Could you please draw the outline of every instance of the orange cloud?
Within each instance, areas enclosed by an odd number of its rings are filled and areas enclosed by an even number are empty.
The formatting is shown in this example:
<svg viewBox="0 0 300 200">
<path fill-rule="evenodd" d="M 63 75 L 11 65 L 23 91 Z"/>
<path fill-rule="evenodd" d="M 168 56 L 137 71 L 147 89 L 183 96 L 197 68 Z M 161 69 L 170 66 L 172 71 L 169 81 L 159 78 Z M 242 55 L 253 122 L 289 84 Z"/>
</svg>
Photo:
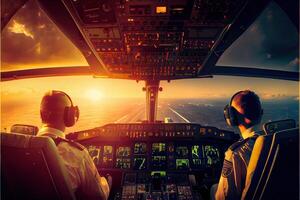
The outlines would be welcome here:
<svg viewBox="0 0 300 200">
<path fill-rule="evenodd" d="M 17 22 L 16 20 L 13 20 L 13 22 L 11 26 L 7 28 L 11 31 L 10 32 L 18 34 L 24 34 L 24 35 L 33 39 L 34 39 L 34 35 L 28 31 L 25 25 Z"/>
</svg>

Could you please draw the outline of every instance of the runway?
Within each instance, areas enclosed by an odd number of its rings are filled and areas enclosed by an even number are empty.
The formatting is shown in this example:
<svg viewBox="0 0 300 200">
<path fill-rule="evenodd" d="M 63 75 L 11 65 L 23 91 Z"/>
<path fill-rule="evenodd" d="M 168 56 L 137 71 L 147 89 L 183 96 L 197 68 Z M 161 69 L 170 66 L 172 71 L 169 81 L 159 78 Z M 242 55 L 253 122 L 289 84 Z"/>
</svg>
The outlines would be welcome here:
<svg viewBox="0 0 300 200">
<path fill-rule="evenodd" d="M 161 121 L 164 121 L 165 118 L 167 118 L 171 119 L 172 122 L 185 123 L 192 123 L 187 118 L 174 108 L 171 107 L 167 104 L 163 103 L 158 105 L 157 114 L 157 119 Z M 146 120 L 146 108 L 144 104 L 140 104 L 138 105 L 128 113 L 125 114 L 121 117 L 114 121 L 114 123 L 128 123 L 141 122 L 145 120 Z"/>
</svg>

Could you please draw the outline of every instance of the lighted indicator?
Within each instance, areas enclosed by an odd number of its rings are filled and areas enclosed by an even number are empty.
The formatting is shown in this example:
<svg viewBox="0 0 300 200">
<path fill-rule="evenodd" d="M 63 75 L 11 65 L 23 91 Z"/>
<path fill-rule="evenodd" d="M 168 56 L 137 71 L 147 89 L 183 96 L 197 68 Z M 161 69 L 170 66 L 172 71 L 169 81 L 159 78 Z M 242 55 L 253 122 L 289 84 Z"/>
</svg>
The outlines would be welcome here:
<svg viewBox="0 0 300 200">
<path fill-rule="evenodd" d="M 156 9 L 156 13 L 159 14 L 163 14 L 167 12 L 167 7 L 165 6 L 157 6 Z"/>
</svg>

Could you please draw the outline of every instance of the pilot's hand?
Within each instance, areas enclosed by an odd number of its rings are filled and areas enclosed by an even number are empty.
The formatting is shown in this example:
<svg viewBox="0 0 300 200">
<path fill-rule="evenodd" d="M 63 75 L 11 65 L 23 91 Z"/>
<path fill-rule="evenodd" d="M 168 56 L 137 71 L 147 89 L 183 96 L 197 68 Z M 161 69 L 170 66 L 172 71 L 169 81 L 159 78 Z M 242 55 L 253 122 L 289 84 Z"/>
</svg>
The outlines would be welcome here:
<svg viewBox="0 0 300 200">
<path fill-rule="evenodd" d="M 110 190 L 112 186 L 112 176 L 110 174 L 106 174 L 106 176 L 105 177 L 108 183 Z"/>
</svg>

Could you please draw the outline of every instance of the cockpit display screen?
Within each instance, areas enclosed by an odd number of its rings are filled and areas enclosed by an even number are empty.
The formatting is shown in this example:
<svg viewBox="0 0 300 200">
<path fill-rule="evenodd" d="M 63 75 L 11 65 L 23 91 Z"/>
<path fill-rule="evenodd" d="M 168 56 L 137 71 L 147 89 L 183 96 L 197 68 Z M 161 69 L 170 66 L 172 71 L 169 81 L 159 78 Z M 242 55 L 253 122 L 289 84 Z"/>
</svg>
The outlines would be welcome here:
<svg viewBox="0 0 300 200">
<path fill-rule="evenodd" d="M 131 153 L 131 148 L 128 146 L 120 146 L 117 148 L 116 155 L 116 167 L 119 168 L 123 169 L 127 169 L 131 168 L 131 161 L 130 157 Z"/>
<path fill-rule="evenodd" d="M 141 170 L 146 169 L 147 165 L 147 158 L 143 157 L 135 157 L 134 159 L 134 163 L 133 168 L 136 170 Z"/>
<path fill-rule="evenodd" d="M 101 148 L 97 146 L 89 146 L 87 149 L 90 155 L 96 166 L 100 164 L 100 158 Z"/>
<path fill-rule="evenodd" d="M 118 168 L 125 169 L 129 169 L 131 166 L 131 162 L 130 158 L 117 158 L 116 161 L 116 167 Z"/>
<path fill-rule="evenodd" d="M 202 146 L 198 145 L 194 145 L 191 147 L 192 157 L 193 166 L 198 167 L 204 164 L 203 161 L 203 157 L 204 157 L 203 155 Z"/>
<path fill-rule="evenodd" d="M 116 157 L 129 157 L 131 154 L 131 150 L 129 146 L 119 146 L 117 149 L 116 153 Z"/>
<path fill-rule="evenodd" d="M 147 146 L 146 143 L 135 143 L 134 146 L 134 154 L 141 155 L 141 154 L 145 154 L 147 150 Z"/>
<path fill-rule="evenodd" d="M 158 154 L 167 152 L 166 151 L 166 144 L 164 143 L 153 143 L 152 146 L 152 154 L 154 155 Z"/>
<path fill-rule="evenodd" d="M 177 146 L 176 151 L 176 153 L 177 157 L 184 158 L 186 158 L 188 155 L 189 151 L 187 146 Z"/>
<path fill-rule="evenodd" d="M 166 156 L 152 156 L 152 167 L 155 169 L 165 169 L 167 165 L 167 163 Z"/>
<path fill-rule="evenodd" d="M 185 169 L 189 169 L 189 159 L 176 159 L 176 169 L 181 169 L 179 170 Z"/>
<path fill-rule="evenodd" d="M 103 152 L 102 163 L 103 167 L 112 167 L 113 163 L 113 146 L 108 145 L 104 145 L 103 148 Z"/>
<path fill-rule="evenodd" d="M 165 169 L 167 165 L 167 162 L 166 143 L 153 143 L 152 146 L 152 167 L 155 169 Z"/>
<path fill-rule="evenodd" d="M 204 154 L 206 158 L 206 164 L 209 166 L 217 164 L 220 162 L 220 153 L 218 147 L 217 147 L 213 145 L 204 145 L 203 148 Z"/>
</svg>

